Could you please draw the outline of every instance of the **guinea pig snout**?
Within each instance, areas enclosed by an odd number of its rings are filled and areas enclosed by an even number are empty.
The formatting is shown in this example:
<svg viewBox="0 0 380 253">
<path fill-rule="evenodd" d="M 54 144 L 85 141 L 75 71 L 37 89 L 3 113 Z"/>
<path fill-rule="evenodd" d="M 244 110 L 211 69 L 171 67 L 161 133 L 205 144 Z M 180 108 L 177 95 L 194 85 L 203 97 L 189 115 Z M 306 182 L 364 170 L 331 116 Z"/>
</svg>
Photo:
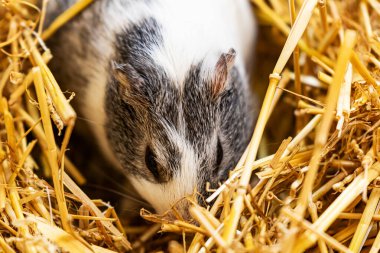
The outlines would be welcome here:
<svg viewBox="0 0 380 253">
<path fill-rule="evenodd" d="M 176 202 L 176 203 L 167 213 L 168 218 L 171 220 L 182 220 L 186 221 L 191 222 L 192 218 L 189 210 L 191 206 L 191 202 L 190 200 L 186 198 L 183 198 Z"/>
</svg>

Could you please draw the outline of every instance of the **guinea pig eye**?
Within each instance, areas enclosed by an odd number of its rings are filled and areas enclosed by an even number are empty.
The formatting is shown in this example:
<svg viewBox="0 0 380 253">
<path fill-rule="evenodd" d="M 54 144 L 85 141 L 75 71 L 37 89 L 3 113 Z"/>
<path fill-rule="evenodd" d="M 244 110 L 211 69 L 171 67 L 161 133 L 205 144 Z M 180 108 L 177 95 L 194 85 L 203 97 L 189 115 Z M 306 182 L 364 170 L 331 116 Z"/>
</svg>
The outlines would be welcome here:
<svg viewBox="0 0 380 253">
<path fill-rule="evenodd" d="M 159 178 L 159 173 L 155 156 L 153 152 L 149 146 L 146 149 L 145 158 L 145 162 L 147 167 L 155 178 L 156 179 L 158 180 Z"/>
<path fill-rule="evenodd" d="M 216 163 L 217 167 L 219 167 L 222 161 L 223 157 L 223 147 L 222 147 L 220 139 L 218 137 L 217 146 Z"/>
</svg>

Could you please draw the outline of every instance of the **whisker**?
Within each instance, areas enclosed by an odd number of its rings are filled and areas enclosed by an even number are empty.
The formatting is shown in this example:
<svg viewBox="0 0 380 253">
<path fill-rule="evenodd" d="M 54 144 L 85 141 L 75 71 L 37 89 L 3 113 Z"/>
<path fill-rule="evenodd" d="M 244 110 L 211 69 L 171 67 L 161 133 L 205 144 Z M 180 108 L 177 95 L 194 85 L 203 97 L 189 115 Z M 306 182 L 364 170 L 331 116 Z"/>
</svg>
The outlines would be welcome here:
<svg viewBox="0 0 380 253">
<path fill-rule="evenodd" d="M 149 203 L 146 202 L 141 199 L 139 199 L 130 195 L 124 193 L 116 190 L 114 189 L 107 188 L 103 186 L 99 185 L 91 184 L 86 184 L 86 186 L 90 188 L 99 189 L 103 191 L 105 191 L 116 194 L 126 199 L 128 199 L 136 202 L 137 203 L 141 204 L 144 206 L 150 206 Z"/>
<path fill-rule="evenodd" d="M 99 123 L 89 119 L 77 116 L 77 119 L 81 121 L 84 121 L 91 124 L 100 126 L 104 126 L 103 124 L 99 124 Z"/>
<path fill-rule="evenodd" d="M 134 194 L 138 193 L 128 188 L 127 186 L 133 187 L 130 185 L 126 184 L 122 184 L 118 181 L 113 178 L 114 177 L 109 176 L 109 174 L 105 173 L 104 174 L 104 170 L 100 170 L 97 172 L 103 176 L 103 178 L 104 178 L 118 188 L 119 192 L 126 194 L 136 195 Z"/>
<path fill-rule="evenodd" d="M 120 213 L 122 218 L 123 216 L 124 218 L 124 215 L 129 213 L 130 214 L 136 215 L 137 216 L 142 219 L 140 215 L 140 209 L 142 208 L 133 208 L 135 209 L 129 208 L 121 208 L 123 209 L 119 209 L 118 213 Z"/>
</svg>

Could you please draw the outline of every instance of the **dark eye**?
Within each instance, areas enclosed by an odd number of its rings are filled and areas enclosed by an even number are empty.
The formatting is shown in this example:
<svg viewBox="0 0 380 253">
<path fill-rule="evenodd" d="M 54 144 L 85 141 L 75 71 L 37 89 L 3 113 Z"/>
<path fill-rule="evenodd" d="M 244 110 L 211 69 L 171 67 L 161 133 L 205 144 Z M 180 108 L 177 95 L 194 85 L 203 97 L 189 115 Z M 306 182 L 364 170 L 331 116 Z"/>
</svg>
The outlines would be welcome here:
<svg viewBox="0 0 380 253">
<path fill-rule="evenodd" d="M 159 173 L 155 156 L 153 152 L 149 146 L 146 149 L 145 158 L 145 162 L 147 167 L 155 178 L 158 180 L 160 175 L 159 174 Z"/>
<path fill-rule="evenodd" d="M 223 157 L 223 150 L 220 139 L 218 137 L 217 148 L 217 155 L 216 153 L 217 157 L 216 162 L 217 167 L 219 167 L 222 161 Z"/>
</svg>

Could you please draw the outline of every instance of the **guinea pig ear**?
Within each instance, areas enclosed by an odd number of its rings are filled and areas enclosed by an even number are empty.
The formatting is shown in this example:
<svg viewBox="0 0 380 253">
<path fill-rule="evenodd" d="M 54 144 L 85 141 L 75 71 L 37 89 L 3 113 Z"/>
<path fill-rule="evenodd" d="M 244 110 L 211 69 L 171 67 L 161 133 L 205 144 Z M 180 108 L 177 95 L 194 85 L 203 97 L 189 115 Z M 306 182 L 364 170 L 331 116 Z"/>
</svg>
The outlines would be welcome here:
<svg viewBox="0 0 380 253">
<path fill-rule="evenodd" d="M 126 97 L 134 97 L 128 101 L 133 102 L 140 102 L 140 104 L 145 104 L 148 102 L 143 98 L 142 93 L 145 86 L 145 81 L 135 69 L 133 66 L 127 63 L 123 64 L 115 63 L 117 62 L 112 62 L 112 66 L 114 78 L 118 81 L 119 85 L 119 90 L 120 94 Z"/>
<path fill-rule="evenodd" d="M 116 80 L 120 83 L 123 88 L 127 89 L 127 91 L 131 91 L 135 88 L 137 89 L 143 86 L 144 82 L 143 78 L 139 75 L 137 71 L 129 64 L 128 63 L 122 64 L 114 62 L 112 62 L 112 67 L 114 76 Z"/>
<path fill-rule="evenodd" d="M 228 75 L 234 64 L 236 55 L 236 51 L 232 48 L 226 53 L 222 53 L 216 64 L 215 69 L 214 75 L 212 83 L 212 94 L 214 98 L 218 97 L 223 91 L 225 89 L 228 77 Z"/>
</svg>

